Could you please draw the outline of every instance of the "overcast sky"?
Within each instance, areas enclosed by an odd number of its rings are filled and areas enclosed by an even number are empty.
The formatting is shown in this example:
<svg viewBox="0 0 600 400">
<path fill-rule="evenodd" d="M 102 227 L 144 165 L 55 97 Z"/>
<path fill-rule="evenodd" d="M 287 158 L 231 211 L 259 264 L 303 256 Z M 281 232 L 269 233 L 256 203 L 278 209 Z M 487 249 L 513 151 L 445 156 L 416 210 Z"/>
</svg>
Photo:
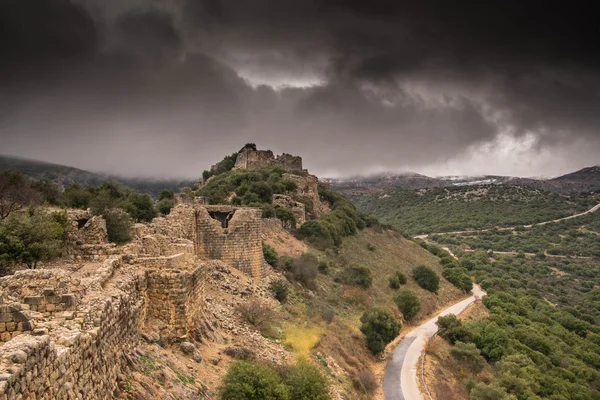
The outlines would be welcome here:
<svg viewBox="0 0 600 400">
<path fill-rule="evenodd" d="M 0 7 L 0 154 L 14 155 L 129 176 L 183 177 L 196 178 L 210 165 L 249 142 L 271 150 L 303 156 L 305 168 L 320 176 L 345 176 L 385 171 L 412 171 L 433 175 L 468 174 L 498 174 L 528 176 L 552 176 L 600 163 L 600 58 L 597 15 L 579 1 L 363 0 L 2 0 Z"/>
</svg>

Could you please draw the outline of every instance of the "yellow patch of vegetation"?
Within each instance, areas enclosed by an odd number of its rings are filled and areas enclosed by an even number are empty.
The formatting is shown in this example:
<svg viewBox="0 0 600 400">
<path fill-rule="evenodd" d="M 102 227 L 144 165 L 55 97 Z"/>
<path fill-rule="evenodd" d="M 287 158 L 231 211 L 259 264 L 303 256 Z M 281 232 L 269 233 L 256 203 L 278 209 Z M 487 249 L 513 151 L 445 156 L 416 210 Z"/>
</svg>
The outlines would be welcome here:
<svg viewBox="0 0 600 400">
<path fill-rule="evenodd" d="M 293 348 L 294 352 L 302 356 L 308 356 L 313 348 L 319 343 L 321 336 L 325 330 L 323 326 L 319 325 L 315 325 L 311 326 L 287 326 L 284 331 L 285 343 Z"/>
</svg>

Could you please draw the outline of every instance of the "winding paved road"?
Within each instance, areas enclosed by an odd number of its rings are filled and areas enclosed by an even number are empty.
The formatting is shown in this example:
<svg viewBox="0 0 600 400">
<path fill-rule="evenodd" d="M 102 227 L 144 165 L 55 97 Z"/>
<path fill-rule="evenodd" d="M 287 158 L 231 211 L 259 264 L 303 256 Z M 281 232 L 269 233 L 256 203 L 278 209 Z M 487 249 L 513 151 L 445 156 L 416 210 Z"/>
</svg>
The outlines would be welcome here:
<svg viewBox="0 0 600 400">
<path fill-rule="evenodd" d="M 438 317 L 453 314 L 457 315 L 464 311 L 467 307 L 478 299 L 482 298 L 486 293 L 478 285 L 474 285 L 472 296 L 453 305 L 444 310 L 437 316 L 429 320 L 412 331 L 403 339 L 393 351 L 391 358 L 386 366 L 383 382 L 384 400 L 422 400 L 424 399 L 419 389 L 417 374 L 417 364 L 427 342 L 437 331 L 437 327 L 436 322 Z"/>
<path fill-rule="evenodd" d="M 533 224 L 525 225 L 521 225 L 510 227 L 499 227 L 477 230 L 464 230 L 460 231 L 444 232 L 425 234 L 417 235 L 413 237 L 420 239 L 425 239 L 432 235 L 455 234 L 459 234 L 474 233 L 492 231 L 490 230 L 496 229 L 501 231 L 506 230 L 513 230 L 519 227 L 526 228 L 531 228 L 535 226 L 539 226 L 571 219 L 586 215 L 600 210 L 600 203 L 584 212 L 561 218 L 553 220 L 541 222 Z"/>
</svg>

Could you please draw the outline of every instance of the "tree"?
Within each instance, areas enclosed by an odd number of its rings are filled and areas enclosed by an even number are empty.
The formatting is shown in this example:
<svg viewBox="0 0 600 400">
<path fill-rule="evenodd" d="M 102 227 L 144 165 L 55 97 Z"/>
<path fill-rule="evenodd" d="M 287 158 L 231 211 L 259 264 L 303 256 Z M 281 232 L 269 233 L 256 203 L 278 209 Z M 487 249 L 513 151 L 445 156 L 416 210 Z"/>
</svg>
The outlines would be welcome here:
<svg viewBox="0 0 600 400">
<path fill-rule="evenodd" d="M 163 189 L 159 195 L 158 201 L 159 200 L 174 200 L 174 196 L 175 198 L 173 191 L 168 190 L 164 189 L 164 191 Z"/>
<path fill-rule="evenodd" d="M 41 197 L 40 193 L 33 189 L 25 177 L 20 172 L 11 170 L 0 171 L 0 222 L 6 218 L 13 212 L 27 206 L 41 203 Z"/>
<path fill-rule="evenodd" d="M 385 349 L 386 345 L 398 336 L 401 327 L 400 323 L 396 320 L 392 314 L 387 311 L 377 307 L 373 307 L 365 312 L 360 319 L 362 324 L 360 328 L 361 332 L 366 336 L 367 342 L 367 346 L 373 354 L 379 354 Z"/>
<path fill-rule="evenodd" d="M 439 285 L 439 276 L 430 268 L 424 265 L 420 265 L 413 269 L 413 276 L 418 285 L 424 289 L 433 292 L 437 292 Z"/>
<path fill-rule="evenodd" d="M 275 208 L 275 214 L 278 219 L 282 221 L 285 226 L 294 229 L 296 228 L 296 224 L 297 222 L 295 217 L 291 210 L 288 209 L 288 208 L 279 207 Z"/>
<path fill-rule="evenodd" d="M 168 215 L 171 211 L 175 204 L 173 200 L 167 198 L 161 199 L 163 200 L 158 201 L 156 205 L 156 209 L 163 215 Z"/>
<path fill-rule="evenodd" d="M 304 253 L 299 257 L 293 260 L 291 264 L 290 269 L 292 275 L 294 279 L 301 283 L 310 288 L 314 286 L 314 281 L 318 274 L 318 266 L 319 262 L 316 256 L 312 254 L 308 253 Z"/>
<path fill-rule="evenodd" d="M 469 396 L 469 400 L 517 400 L 516 396 L 509 395 L 504 388 L 501 387 L 496 384 L 492 384 L 488 385 L 482 383 L 478 383 L 472 390 Z"/>
<path fill-rule="evenodd" d="M 55 183 L 48 179 L 44 178 L 34 182 L 30 186 L 39 193 L 43 201 L 47 202 L 50 204 L 55 205 L 59 204 L 60 194 L 59 187 Z"/>
<path fill-rule="evenodd" d="M 109 241 L 118 244 L 124 244 L 132 240 L 131 231 L 133 223 L 130 216 L 125 211 L 118 209 L 113 209 L 105 212 L 104 216 L 106 223 L 107 232 Z"/>
<path fill-rule="evenodd" d="M 242 361 L 238 361 L 231 366 L 222 381 L 222 383 L 218 390 L 219 399 L 224 400 L 289 400 L 290 396 L 288 387 L 282 383 L 280 376 L 271 368 L 262 364 L 258 363 Z"/>
<path fill-rule="evenodd" d="M 62 195 L 63 202 L 69 207 L 86 209 L 89 205 L 90 200 L 92 196 L 90 192 L 82 188 L 78 183 L 75 183 L 67 187 L 66 187 Z"/>
<path fill-rule="evenodd" d="M 26 264 L 28 268 L 35 269 L 40 261 L 47 261 L 59 255 L 62 248 L 65 225 L 63 219 L 55 218 L 52 214 L 42 210 L 32 208 L 26 212 L 20 213 L 13 213 L 0 223 L 0 264 L 4 267 L 20 263 Z"/>
<path fill-rule="evenodd" d="M 459 267 L 454 267 L 452 268 L 448 267 L 443 270 L 442 275 L 445 278 L 456 287 L 464 291 L 464 292 L 468 292 L 472 290 L 473 286 L 471 279 L 468 275 L 466 269 Z"/>
<path fill-rule="evenodd" d="M 487 361 L 481 356 L 480 350 L 472 343 L 464 343 L 460 341 L 455 342 L 455 346 L 450 349 L 450 355 L 472 373 L 478 373 L 482 371 Z"/>
<path fill-rule="evenodd" d="M 438 327 L 438 335 L 448 341 L 449 343 L 454 344 L 458 341 L 467 342 L 470 338 L 470 334 L 467 328 L 463 325 L 461 320 L 456 317 L 456 315 L 450 314 L 446 316 L 440 316 L 436 323 Z"/>
<path fill-rule="evenodd" d="M 417 315 L 420 310 L 420 302 L 417 296 L 412 292 L 408 290 L 401 290 L 396 296 L 394 300 L 399 309 L 403 313 L 404 319 L 408 321 L 412 319 Z"/>
<path fill-rule="evenodd" d="M 134 220 L 138 221 L 151 222 L 153 218 L 157 217 L 157 212 L 154 206 L 154 203 L 151 198 L 148 194 L 143 194 L 132 192 L 127 198 L 127 204 L 125 207 L 126 210 Z"/>
<path fill-rule="evenodd" d="M 289 387 L 290 398 L 296 400 L 328 400 L 331 398 L 329 394 L 329 385 L 326 379 L 316 366 L 313 365 L 304 359 L 299 359 L 293 368 L 285 375 L 284 382 Z"/>
</svg>

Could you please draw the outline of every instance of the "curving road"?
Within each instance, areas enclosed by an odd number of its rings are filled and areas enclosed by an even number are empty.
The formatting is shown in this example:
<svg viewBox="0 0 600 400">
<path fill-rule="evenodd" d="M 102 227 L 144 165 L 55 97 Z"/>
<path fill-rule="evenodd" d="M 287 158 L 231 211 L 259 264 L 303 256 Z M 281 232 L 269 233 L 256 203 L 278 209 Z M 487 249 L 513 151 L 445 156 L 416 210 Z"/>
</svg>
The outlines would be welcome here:
<svg viewBox="0 0 600 400">
<path fill-rule="evenodd" d="M 453 314 L 457 315 L 464 311 L 469 305 L 487 294 L 478 285 L 474 285 L 472 296 L 453 305 L 447 308 L 437 316 L 429 320 L 413 330 L 403 339 L 393 351 L 391 358 L 386 366 L 383 382 L 384 400 L 423 400 L 424 398 L 419 389 L 417 374 L 417 364 L 426 343 L 437 331 L 437 327 L 436 322 L 438 317 Z"/>
<path fill-rule="evenodd" d="M 499 227 L 476 230 L 475 229 L 458 231 L 444 232 L 425 234 L 417 235 L 413 238 L 425 239 L 432 235 L 455 234 L 466 234 L 471 233 L 486 232 L 495 229 L 502 231 L 503 230 L 513 230 L 519 227 L 526 228 L 531 228 L 537 226 L 545 225 L 575 218 L 589 214 L 600 210 L 600 203 L 584 212 L 561 218 L 527 225 L 522 225 L 510 227 Z"/>
</svg>

